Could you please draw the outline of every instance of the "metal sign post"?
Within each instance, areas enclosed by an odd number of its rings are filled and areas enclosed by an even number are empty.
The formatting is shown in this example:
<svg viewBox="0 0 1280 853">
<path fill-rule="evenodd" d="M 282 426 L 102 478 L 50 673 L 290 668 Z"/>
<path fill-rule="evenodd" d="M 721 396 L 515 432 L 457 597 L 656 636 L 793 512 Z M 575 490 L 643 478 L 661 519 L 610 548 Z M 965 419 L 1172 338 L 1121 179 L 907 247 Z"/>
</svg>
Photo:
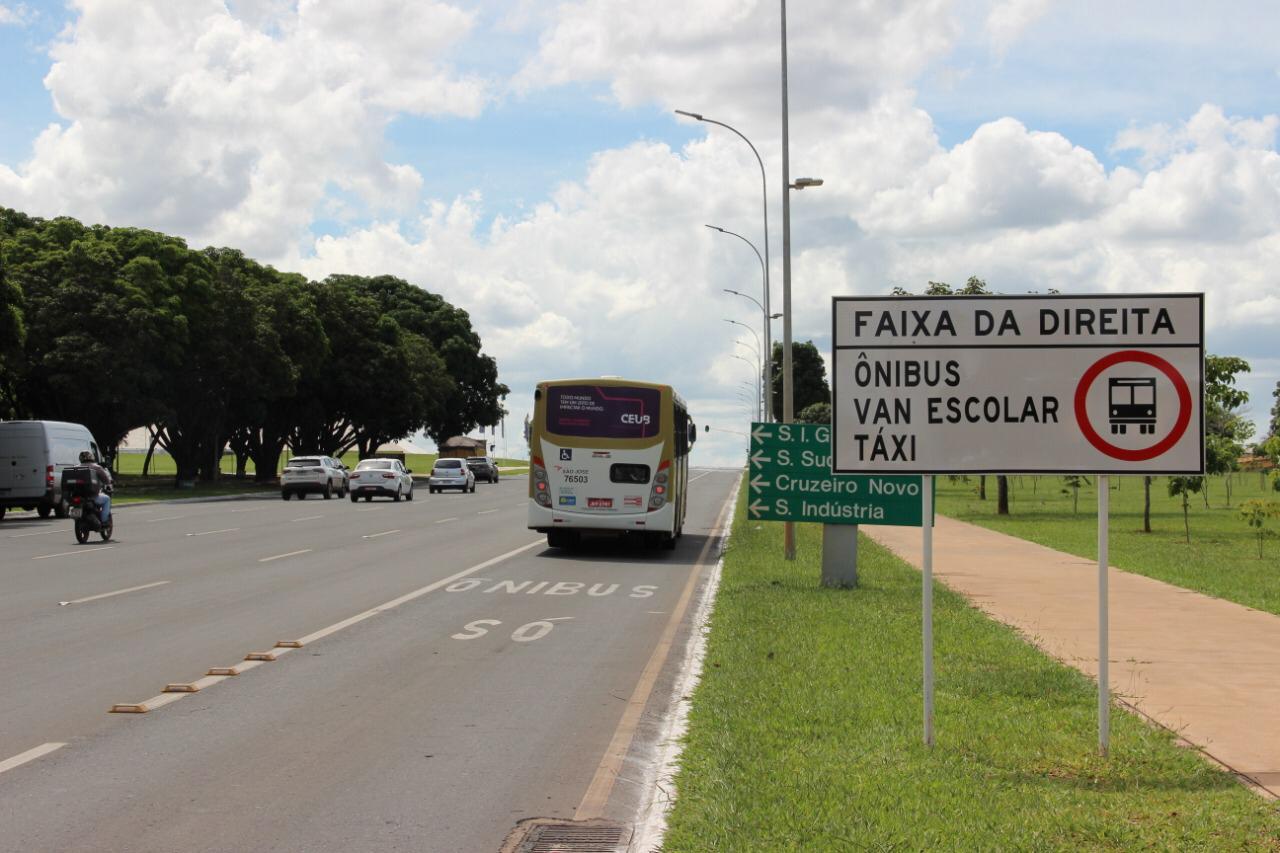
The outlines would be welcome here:
<svg viewBox="0 0 1280 853">
<path fill-rule="evenodd" d="M 934 744 L 933 718 L 934 714 L 933 641 L 933 584 L 932 569 L 933 547 L 933 475 L 924 475 L 922 536 L 923 540 L 922 581 L 922 630 L 923 648 L 924 744 L 931 748 Z"/>
<path fill-rule="evenodd" d="M 1099 640 L 1098 702 L 1099 738 L 1099 752 L 1105 758 L 1109 753 L 1109 584 L 1108 574 L 1109 514 L 1109 479 L 1105 474 L 1097 477 L 1098 497 L 1098 571 L 1099 621 L 1098 626 Z"/>
</svg>

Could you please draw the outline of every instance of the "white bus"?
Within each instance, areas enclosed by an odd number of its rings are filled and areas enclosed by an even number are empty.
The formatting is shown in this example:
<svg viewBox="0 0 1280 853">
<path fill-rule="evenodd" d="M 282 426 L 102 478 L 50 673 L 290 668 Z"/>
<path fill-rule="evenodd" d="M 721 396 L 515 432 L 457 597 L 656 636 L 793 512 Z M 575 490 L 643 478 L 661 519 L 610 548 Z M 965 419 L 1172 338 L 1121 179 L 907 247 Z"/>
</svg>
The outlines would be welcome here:
<svg viewBox="0 0 1280 853">
<path fill-rule="evenodd" d="M 551 547 L 572 547 L 585 531 L 642 535 L 648 544 L 672 548 L 683 531 L 687 500 L 688 456 L 697 432 L 684 403 L 669 385 L 612 378 L 544 381 L 537 386 L 530 430 L 529 528 L 546 534 Z"/>
</svg>

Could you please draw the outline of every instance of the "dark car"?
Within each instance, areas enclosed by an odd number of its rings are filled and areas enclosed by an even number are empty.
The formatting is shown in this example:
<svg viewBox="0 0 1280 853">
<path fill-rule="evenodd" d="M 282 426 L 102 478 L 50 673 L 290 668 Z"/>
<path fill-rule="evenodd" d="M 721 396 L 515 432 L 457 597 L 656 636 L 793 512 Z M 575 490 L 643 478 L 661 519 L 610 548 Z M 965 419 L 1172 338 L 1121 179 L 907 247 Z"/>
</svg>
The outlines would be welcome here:
<svg viewBox="0 0 1280 853">
<path fill-rule="evenodd" d="M 477 481 L 483 480 L 489 483 L 497 483 L 500 475 L 495 461 L 489 457 L 471 457 L 466 459 L 466 463 L 468 467 L 474 474 Z"/>
</svg>

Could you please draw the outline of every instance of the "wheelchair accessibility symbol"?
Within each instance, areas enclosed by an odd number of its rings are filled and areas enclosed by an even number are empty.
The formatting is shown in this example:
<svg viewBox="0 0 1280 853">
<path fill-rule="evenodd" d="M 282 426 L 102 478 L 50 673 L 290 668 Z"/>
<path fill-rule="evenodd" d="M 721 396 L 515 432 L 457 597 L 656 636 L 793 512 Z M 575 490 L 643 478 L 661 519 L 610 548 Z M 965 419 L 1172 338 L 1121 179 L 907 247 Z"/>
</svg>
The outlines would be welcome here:
<svg viewBox="0 0 1280 853">
<path fill-rule="evenodd" d="M 1093 447 L 1107 456 L 1124 461 L 1138 462 L 1156 458 L 1173 448 L 1184 435 L 1190 423 L 1193 405 L 1191 392 L 1185 377 L 1165 359 L 1146 351 L 1128 350 L 1109 354 L 1092 365 L 1084 374 L 1077 385 L 1074 401 L 1075 416 L 1082 433 Z M 1160 425 L 1171 424 L 1168 433 L 1147 447 L 1121 447 L 1103 438 L 1098 427 L 1092 421 L 1086 404 L 1090 389 L 1103 372 L 1115 365 L 1138 364 L 1154 368 L 1172 383 L 1175 400 L 1157 401 L 1157 378 L 1152 376 L 1112 376 L 1107 379 L 1106 423 L 1111 435 L 1126 435 L 1130 427 L 1136 427 L 1139 435 L 1155 436 Z"/>
</svg>

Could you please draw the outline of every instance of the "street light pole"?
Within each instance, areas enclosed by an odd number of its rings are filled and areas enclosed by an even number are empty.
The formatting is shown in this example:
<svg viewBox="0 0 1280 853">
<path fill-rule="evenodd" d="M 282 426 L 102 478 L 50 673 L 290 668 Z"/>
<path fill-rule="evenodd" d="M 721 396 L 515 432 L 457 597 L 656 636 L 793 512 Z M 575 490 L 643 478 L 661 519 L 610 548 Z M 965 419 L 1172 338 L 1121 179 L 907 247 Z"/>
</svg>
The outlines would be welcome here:
<svg viewBox="0 0 1280 853">
<path fill-rule="evenodd" d="M 764 256 L 762 261 L 764 268 L 764 288 L 763 299 L 766 317 L 770 312 L 769 248 L 768 225 L 767 177 L 763 161 L 753 143 L 743 134 L 735 128 L 723 122 L 708 118 L 701 114 L 676 109 L 676 113 L 707 123 L 718 125 L 731 131 L 746 143 L 756 158 L 761 172 L 762 188 L 762 205 L 764 236 Z M 766 393 L 772 398 L 772 375 L 765 377 Z M 766 347 L 771 354 L 772 339 L 768 325 L 766 322 Z"/>
<path fill-rule="evenodd" d="M 780 0 L 781 14 L 781 70 L 783 214 L 783 342 L 782 364 L 783 376 L 782 423 L 794 422 L 794 390 L 792 356 L 791 260 L 790 209 L 790 191 L 819 186 L 824 182 L 820 179 L 802 178 L 792 184 L 789 174 L 789 122 L 786 0 Z M 793 521 L 784 522 L 784 555 L 787 560 L 795 560 L 795 530 Z"/>
<path fill-rule="evenodd" d="M 766 369 L 764 365 L 760 337 L 751 326 L 732 319 L 724 318 L 725 322 L 744 328 L 751 332 L 756 339 L 756 350 L 757 356 L 761 363 L 761 375 L 760 379 L 761 383 L 765 382 L 764 370 Z M 765 413 L 767 409 L 768 404 L 762 391 L 760 404 L 758 414 L 761 416 L 757 419 L 763 422 L 768 422 L 768 417 Z M 769 322 L 769 318 L 765 318 L 766 326 Z"/>
<path fill-rule="evenodd" d="M 792 423 L 794 415 L 793 406 L 791 281 L 790 253 L 789 150 L 788 95 L 786 0 L 781 0 L 781 82 L 782 114 L 781 118 L 782 148 L 783 244 L 783 337 L 782 370 L 783 374 L 782 423 Z M 784 557 L 788 560 L 795 560 L 795 529 L 793 521 L 784 522 Z"/>
<path fill-rule="evenodd" d="M 748 245 L 756 255 L 762 268 L 763 304 L 756 302 L 762 309 L 763 321 L 765 362 L 771 366 L 772 340 L 771 331 L 771 317 L 769 311 L 769 281 L 767 257 L 768 247 L 766 241 L 766 252 L 764 257 L 750 240 L 737 233 L 708 223 L 705 227 L 737 238 Z M 771 368 L 763 378 L 764 396 L 767 402 L 764 408 L 762 421 L 772 421 L 772 373 Z"/>
<path fill-rule="evenodd" d="M 760 379 L 758 371 L 756 369 L 758 362 L 753 365 L 750 359 L 735 353 L 731 356 L 743 361 L 752 367 L 752 371 L 755 376 L 755 395 L 758 401 L 760 397 Z"/>
</svg>

